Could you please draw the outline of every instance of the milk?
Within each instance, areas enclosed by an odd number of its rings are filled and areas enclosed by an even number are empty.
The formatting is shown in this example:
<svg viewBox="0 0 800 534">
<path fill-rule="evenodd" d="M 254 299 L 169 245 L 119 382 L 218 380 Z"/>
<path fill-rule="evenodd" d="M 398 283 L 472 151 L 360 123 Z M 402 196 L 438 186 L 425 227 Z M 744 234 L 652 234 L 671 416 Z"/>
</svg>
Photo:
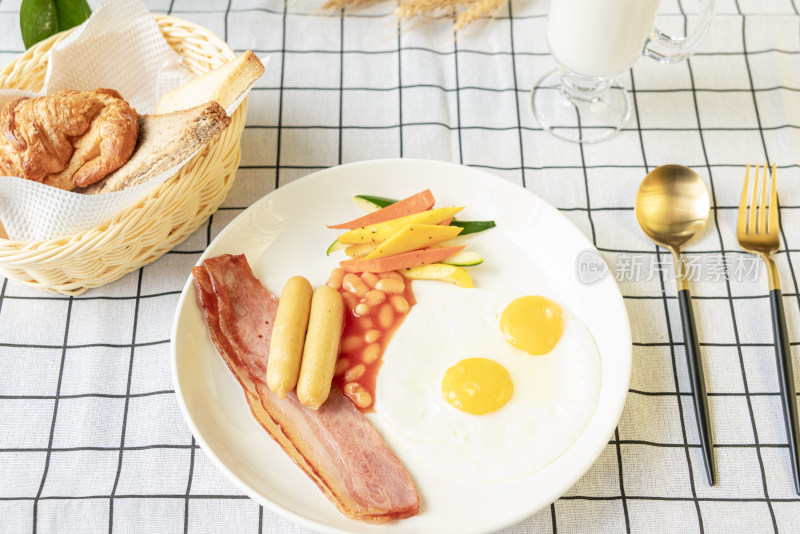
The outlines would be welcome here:
<svg viewBox="0 0 800 534">
<path fill-rule="evenodd" d="M 561 66 L 579 75 L 610 78 L 631 67 L 641 55 L 648 36 L 652 31 L 660 0 L 551 0 L 547 26 L 547 39 L 553 56 Z"/>
</svg>

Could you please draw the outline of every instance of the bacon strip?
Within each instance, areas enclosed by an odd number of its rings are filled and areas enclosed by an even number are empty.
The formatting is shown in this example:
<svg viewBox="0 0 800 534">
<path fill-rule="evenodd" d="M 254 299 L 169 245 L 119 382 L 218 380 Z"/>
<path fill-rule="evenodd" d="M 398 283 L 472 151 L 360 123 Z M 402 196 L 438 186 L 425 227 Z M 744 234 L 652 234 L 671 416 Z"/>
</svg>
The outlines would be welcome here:
<svg viewBox="0 0 800 534">
<path fill-rule="evenodd" d="M 225 255 L 209 259 L 192 270 L 198 303 L 203 311 L 212 339 L 219 352 L 244 389 L 246 399 L 255 418 L 292 459 L 317 485 L 334 505 L 345 515 L 354 519 L 381 522 L 417 515 L 419 509 L 418 494 L 406 470 L 359 410 L 338 389 L 333 388 L 327 402 L 316 412 L 301 405 L 293 392 L 282 400 L 267 387 L 264 380 L 272 325 L 277 308 L 277 301 L 254 276 L 244 256 Z"/>
</svg>

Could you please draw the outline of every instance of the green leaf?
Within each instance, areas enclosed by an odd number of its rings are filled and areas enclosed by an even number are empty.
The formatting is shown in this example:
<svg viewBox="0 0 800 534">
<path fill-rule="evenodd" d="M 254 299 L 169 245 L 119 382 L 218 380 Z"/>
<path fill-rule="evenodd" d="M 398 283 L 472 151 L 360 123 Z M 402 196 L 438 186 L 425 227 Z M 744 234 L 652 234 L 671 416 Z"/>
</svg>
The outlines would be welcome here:
<svg viewBox="0 0 800 534">
<path fill-rule="evenodd" d="M 23 0 L 20 9 L 20 27 L 23 40 L 26 49 L 43 40 L 57 33 L 74 27 L 84 22 L 91 14 L 91 10 L 86 0 Z"/>
</svg>

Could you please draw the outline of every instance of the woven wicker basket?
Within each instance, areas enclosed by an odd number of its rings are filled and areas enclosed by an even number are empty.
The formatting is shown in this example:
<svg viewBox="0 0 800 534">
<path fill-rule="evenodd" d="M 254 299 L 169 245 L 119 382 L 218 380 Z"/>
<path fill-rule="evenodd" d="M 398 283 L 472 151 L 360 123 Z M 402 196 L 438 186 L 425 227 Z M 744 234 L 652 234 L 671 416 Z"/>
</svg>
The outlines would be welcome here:
<svg viewBox="0 0 800 534">
<path fill-rule="evenodd" d="M 157 259 L 191 234 L 219 207 L 233 183 L 241 156 L 240 139 L 245 123 L 247 103 L 246 98 L 234 114 L 228 128 L 178 172 L 133 206 L 127 208 L 110 221 L 79 233 L 55 239 L 25 242 L 0 239 L 0 274 L 39 289 L 65 294 L 77 295 L 89 289 L 109 283 Z M 236 56 L 228 45 L 208 30 L 187 21 L 168 16 L 154 16 L 159 28 L 171 47 L 183 57 L 185 67 L 195 73 L 205 72 Z M 69 32 L 63 32 L 37 44 L 0 71 L 0 87 L 39 91 L 43 85 L 49 50 L 66 37 Z"/>
</svg>

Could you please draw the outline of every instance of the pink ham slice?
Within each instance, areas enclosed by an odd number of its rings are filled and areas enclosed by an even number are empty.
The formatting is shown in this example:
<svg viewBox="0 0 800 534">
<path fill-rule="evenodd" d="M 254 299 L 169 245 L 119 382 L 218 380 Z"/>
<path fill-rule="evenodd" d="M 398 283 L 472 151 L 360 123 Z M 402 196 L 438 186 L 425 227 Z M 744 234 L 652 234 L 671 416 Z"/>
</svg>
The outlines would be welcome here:
<svg viewBox="0 0 800 534">
<path fill-rule="evenodd" d="M 204 260 L 204 265 L 213 285 L 213 289 L 218 301 L 218 315 L 221 329 L 238 358 L 258 381 L 265 382 L 268 356 L 271 338 L 272 324 L 277 313 L 278 301 L 254 276 L 244 255 L 235 256 L 226 255 Z"/>
<path fill-rule="evenodd" d="M 283 401 L 268 389 L 264 380 L 271 330 L 277 308 L 277 301 L 254 276 L 244 256 L 224 255 L 206 260 L 202 265 L 193 269 L 197 299 L 209 327 L 211 337 L 220 354 L 245 390 L 245 397 L 255 418 L 303 471 L 311 478 L 338 509 L 347 516 L 356 519 L 382 522 L 416 515 L 419 510 L 419 499 L 415 487 L 406 470 L 359 410 L 337 389 L 332 389 L 329 398 L 317 412 L 303 407 L 292 392 Z"/>
</svg>

